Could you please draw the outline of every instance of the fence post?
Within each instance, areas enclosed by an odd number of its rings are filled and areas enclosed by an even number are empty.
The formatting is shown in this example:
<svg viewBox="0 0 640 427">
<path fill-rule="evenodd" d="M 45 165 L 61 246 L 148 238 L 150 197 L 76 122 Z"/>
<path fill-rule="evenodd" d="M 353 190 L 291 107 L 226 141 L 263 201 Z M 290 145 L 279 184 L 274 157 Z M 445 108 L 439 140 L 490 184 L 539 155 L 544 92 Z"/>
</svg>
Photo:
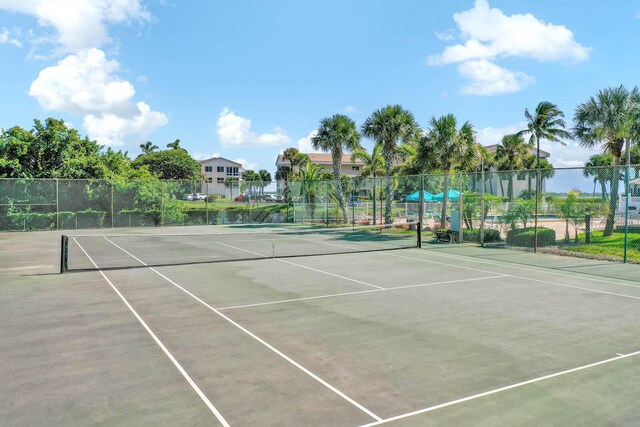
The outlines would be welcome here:
<svg viewBox="0 0 640 427">
<path fill-rule="evenodd" d="M 114 206 L 114 182 L 112 181 L 110 181 L 111 185 L 111 205 L 110 203 L 111 209 L 111 228 L 115 227 L 114 226 L 114 219 L 115 215 Z"/>
<path fill-rule="evenodd" d="M 373 212 L 372 218 L 373 216 L 373 225 L 376 225 L 377 220 L 376 219 L 377 209 L 376 203 L 377 203 L 376 199 L 377 195 L 377 179 L 374 174 L 373 181 L 373 204 L 372 208 Z"/>
<path fill-rule="evenodd" d="M 329 196 L 329 185 L 330 181 L 325 181 L 325 224 L 328 228 L 329 224 L 329 214 L 328 216 L 329 208 L 328 204 Z"/>
<path fill-rule="evenodd" d="M 481 186 L 482 186 L 481 190 L 480 211 L 480 220 L 481 218 L 480 227 L 480 245 L 484 248 L 484 238 L 485 216 L 485 187 L 486 185 L 485 180 L 485 176 L 484 167 L 482 164 L 481 169 Z"/>
<path fill-rule="evenodd" d="M 164 220 L 163 216 L 164 216 L 163 208 L 164 190 L 163 181 L 160 181 L 160 227 L 164 226 Z"/>
<path fill-rule="evenodd" d="M 627 164 L 625 168 L 625 204 L 624 227 L 624 241 L 623 260 L 624 264 L 628 262 L 628 235 L 629 231 L 628 227 L 629 205 L 629 173 L 630 175 L 629 167 L 629 156 L 627 152 Z"/>
<path fill-rule="evenodd" d="M 534 216 L 534 242 L 533 249 L 534 253 L 537 253 L 538 245 L 538 213 L 540 194 L 541 190 L 540 173 L 539 163 L 536 172 L 536 184 Z"/>
<path fill-rule="evenodd" d="M 59 180 L 57 179 L 55 180 L 56 196 L 56 230 L 60 229 L 59 228 Z"/>
<path fill-rule="evenodd" d="M 424 221 L 424 175 L 420 175 L 419 192 L 419 199 L 418 222 L 418 229 L 421 231 Z"/>
<path fill-rule="evenodd" d="M 464 189 L 462 183 L 463 177 L 463 173 L 460 171 L 458 184 L 459 190 L 459 243 L 463 243 L 464 218 L 464 210 L 463 191 Z"/>
</svg>

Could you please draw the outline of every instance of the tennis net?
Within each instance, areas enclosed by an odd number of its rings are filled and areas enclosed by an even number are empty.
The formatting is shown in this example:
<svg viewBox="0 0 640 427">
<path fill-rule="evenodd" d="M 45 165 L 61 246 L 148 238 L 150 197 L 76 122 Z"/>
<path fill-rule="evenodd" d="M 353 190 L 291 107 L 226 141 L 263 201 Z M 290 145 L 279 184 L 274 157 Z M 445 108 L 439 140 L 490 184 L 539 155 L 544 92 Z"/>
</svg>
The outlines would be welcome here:
<svg viewBox="0 0 640 427">
<path fill-rule="evenodd" d="M 313 229 L 275 230 L 255 232 L 245 232 L 186 234 L 62 235 L 61 253 L 61 272 L 72 271 L 115 269 L 250 260 L 378 251 L 420 247 L 419 228 L 414 222 L 407 224 Z"/>
</svg>

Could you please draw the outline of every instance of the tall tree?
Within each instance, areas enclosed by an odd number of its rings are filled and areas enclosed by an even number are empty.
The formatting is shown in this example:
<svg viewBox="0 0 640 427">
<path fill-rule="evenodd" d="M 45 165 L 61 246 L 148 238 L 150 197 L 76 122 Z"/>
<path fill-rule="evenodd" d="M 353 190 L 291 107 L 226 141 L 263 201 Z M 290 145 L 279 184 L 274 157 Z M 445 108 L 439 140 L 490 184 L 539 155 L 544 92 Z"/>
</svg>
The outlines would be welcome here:
<svg viewBox="0 0 640 427">
<path fill-rule="evenodd" d="M 171 149 L 172 150 L 182 150 L 186 152 L 186 150 L 182 147 L 180 145 L 181 142 L 180 139 L 177 139 L 172 142 L 167 144 L 167 148 Z"/>
<path fill-rule="evenodd" d="M 497 148 L 496 153 L 496 157 L 505 161 L 506 166 L 509 173 L 508 196 L 510 201 L 513 201 L 514 197 L 514 184 L 516 169 L 521 167 L 523 160 L 530 150 L 530 145 L 526 144 L 522 136 L 515 134 L 503 136 L 501 143 Z"/>
<path fill-rule="evenodd" d="M 373 177 L 373 182 L 372 188 L 373 194 L 373 224 L 375 225 L 377 220 L 375 216 L 377 199 L 377 181 L 376 177 L 383 175 L 385 170 L 385 161 L 381 154 L 382 149 L 381 145 L 374 145 L 374 146 L 370 155 L 364 148 L 355 149 L 351 156 L 351 161 L 353 162 L 360 161 L 364 163 L 360 171 L 360 177 L 356 178 L 360 180 L 364 178 Z"/>
<path fill-rule="evenodd" d="M 429 128 L 426 135 L 421 141 L 419 145 L 418 155 L 421 163 L 442 171 L 444 176 L 443 187 L 443 204 L 441 214 L 441 227 L 445 227 L 447 210 L 450 174 L 454 167 L 460 167 L 467 169 L 473 164 L 478 164 L 481 154 L 475 139 L 475 131 L 472 124 L 468 121 L 462 124 L 461 128 L 457 128 L 457 119 L 452 113 L 439 118 L 431 117 L 429 124 Z"/>
<path fill-rule="evenodd" d="M 612 175 L 611 170 L 614 163 L 614 156 L 610 153 L 605 153 L 599 154 L 592 155 L 586 163 L 583 171 L 584 177 L 593 177 L 594 187 L 594 195 L 595 193 L 596 184 L 600 184 L 601 194 L 601 198 L 604 199 L 608 198 L 606 184 L 611 181 Z"/>
<path fill-rule="evenodd" d="M 344 196 L 341 183 L 341 173 L 342 159 L 344 150 L 349 151 L 354 151 L 360 147 L 360 135 L 357 129 L 355 122 L 345 115 L 337 114 L 330 117 L 322 119 L 316 135 L 310 140 L 314 149 L 330 152 L 332 160 L 334 187 L 334 193 L 341 211 L 344 223 L 348 222 Z"/>
<path fill-rule="evenodd" d="M 153 144 L 151 141 L 147 141 L 146 143 L 138 145 L 142 151 L 142 154 L 149 154 L 158 150 L 159 148 L 158 146 Z"/>
<path fill-rule="evenodd" d="M 392 220 L 392 210 L 391 205 L 393 194 L 393 181 L 391 178 L 392 172 L 394 167 L 402 157 L 402 153 L 398 150 L 398 143 L 402 142 L 409 144 L 413 144 L 414 140 L 420 135 L 420 129 L 412 113 L 404 109 L 399 105 L 389 105 L 381 109 L 375 111 L 366 120 L 361 129 L 363 135 L 374 140 L 375 144 L 381 146 L 381 153 L 384 160 L 385 173 L 387 176 L 385 186 L 385 222 L 389 224 Z"/>
<path fill-rule="evenodd" d="M 264 188 L 270 184 L 272 180 L 271 174 L 266 170 L 264 169 L 260 169 L 257 173 L 259 179 L 260 185 L 261 194 L 265 193 L 264 192 Z"/>
<path fill-rule="evenodd" d="M 312 220 L 314 219 L 315 209 L 316 197 L 320 184 L 323 180 L 330 179 L 331 175 L 324 172 L 322 167 L 309 162 L 302 168 L 298 169 L 292 176 L 300 185 L 300 194 L 303 198 L 302 200 L 304 208 Z"/>
<path fill-rule="evenodd" d="M 162 179 L 168 179 L 198 181 L 201 179 L 201 166 L 199 162 L 190 157 L 188 153 L 182 149 L 172 149 L 163 151 L 155 152 L 137 157 L 132 163 L 134 167 L 138 167 L 146 165 L 151 173 Z"/>
<path fill-rule="evenodd" d="M 564 114 L 556 105 L 546 101 L 543 101 L 538 104 L 533 114 L 530 113 L 528 109 L 525 109 L 525 117 L 527 121 L 527 128 L 518 132 L 517 135 L 524 137 L 525 135 L 529 135 L 529 144 L 536 147 L 536 160 L 537 158 L 536 169 L 539 165 L 540 155 L 540 140 L 546 140 L 559 143 L 565 145 L 561 138 L 569 139 L 572 135 L 566 129 L 566 123 L 564 119 Z"/>
<path fill-rule="evenodd" d="M 248 190 L 252 198 L 255 195 L 254 188 L 260 186 L 261 179 L 259 174 L 252 170 L 245 170 L 242 174 L 243 184 Z"/>
<path fill-rule="evenodd" d="M 619 167 L 625 143 L 637 138 L 637 119 L 638 103 L 640 103 L 640 93 L 637 86 L 630 90 L 623 86 L 601 90 L 586 102 L 579 105 L 576 109 L 574 117 L 574 134 L 582 146 L 591 148 L 602 143 L 603 152 L 613 154 L 614 160 L 611 176 L 611 183 L 609 203 L 609 211 L 603 235 L 608 236 L 613 233 L 618 202 L 619 183 L 621 175 Z"/>
</svg>

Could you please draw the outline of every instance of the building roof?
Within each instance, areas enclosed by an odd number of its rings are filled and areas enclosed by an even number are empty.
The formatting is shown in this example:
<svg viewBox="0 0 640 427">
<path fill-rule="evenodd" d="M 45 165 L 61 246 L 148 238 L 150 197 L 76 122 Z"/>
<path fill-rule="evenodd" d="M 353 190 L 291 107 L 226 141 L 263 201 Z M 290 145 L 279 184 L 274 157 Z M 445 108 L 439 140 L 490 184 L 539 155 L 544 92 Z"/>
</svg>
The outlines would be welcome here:
<svg viewBox="0 0 640 427">
<path fill-rule="evenodd" d="M 307 155 L 312 163 L 317 164 L 332 164 L 332 157 L 330 153 L 301 153 Z M 351 153 L 347 153 L 342 155 L 342 163 L 349 165 L 364 165 L 364 162 L 360 160 L 353 162 L 351 160 Z M 278 156 L 276 164 L 280 164 L 284 162 L 283 155 L 281 154 Z"/>
<path fill-rule="evenodd" d="M 490 145 L 484 146 L 488 151 L 494 153 L 499 145 L 500 144 L 494 144 Z M 545 150 L 540 149 L 540 157 L 545 158 L 546 158 L 550 157 L 550 153 L 545 151 Z M 531 154 L 535 155 L 536 151 L 535 147 L 530 149 L 530 154 Z"/>
<path fill-rule="evenodd" d="M 214 160 L 223 160 L 227 162 L 235 164 L 239 166 L 242 166 L 242 164 L 222 157 L 214 157 L 206 159 L 197 161 L 201 164 L 207 163 Z"/>
</svg>

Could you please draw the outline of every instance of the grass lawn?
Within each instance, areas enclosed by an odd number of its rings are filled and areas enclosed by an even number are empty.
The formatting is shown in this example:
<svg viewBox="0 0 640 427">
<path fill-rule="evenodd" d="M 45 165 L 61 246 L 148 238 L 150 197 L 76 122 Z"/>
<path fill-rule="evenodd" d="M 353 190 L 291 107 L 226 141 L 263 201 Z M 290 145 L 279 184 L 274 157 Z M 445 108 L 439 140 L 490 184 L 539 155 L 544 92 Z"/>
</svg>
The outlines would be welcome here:
<svg viewBox="0 0 640 427">
<path fill-rule="evenodd" d="M 597 255 L 602 255 L 619 258 L 623 258 L 624 244 L 624 233 L 614 232 L 611 236 L 603 237 L 603 231 L 599 230 L 592 233 L 591 243 L 563 247 L 563 249 L 570 251 L 579 252 Z M 640 233 L 629 233 L 628 238 L 628 258 L 640 262 Z M 584 233 L 579 233 L 579 240 L 583 243 L 585 237 Z"/>
</svg>

